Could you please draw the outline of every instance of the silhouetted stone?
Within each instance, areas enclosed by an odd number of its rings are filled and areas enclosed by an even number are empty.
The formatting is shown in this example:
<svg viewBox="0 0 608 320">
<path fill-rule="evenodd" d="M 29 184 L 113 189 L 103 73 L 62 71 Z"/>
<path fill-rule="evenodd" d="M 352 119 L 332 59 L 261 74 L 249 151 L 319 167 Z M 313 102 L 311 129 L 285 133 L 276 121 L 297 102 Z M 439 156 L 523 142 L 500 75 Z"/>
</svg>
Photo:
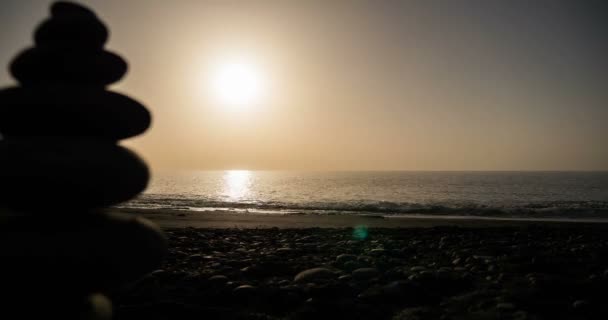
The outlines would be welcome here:
<svg viewBox="0 0 608 320">
<path fill-rule="evenodd" d="M 361 268 L 354 270 L 352 273 L 353 278 L 360 280 L 368 280 L 377 276 L 380 274 L 378 270 L 374 268 Z"/>
<path fill-rule="evenodd" d="M 17 295 L 3 296 L 2 307 L 3 318 L 8 319 L 57 319 L 100 320 L 111 320 L 113 311 L 111 302 L 105 295 L 99 294 L 93 294 L 84 296 L 70 296 L 68 297 L 51 292 L 42 290 L 40 291 L 24 293 L 23 295 Z M 60 317 L 54 317 L 50 315 L 60 315 Z"/>
<path fill-rule="evenodd" d="M 106 91 L 103 87 L 120 79 L 127 72 L 127 64 L 119 55 L 102 50 L 109 31 L 92 11 L 80 5 L 59 1 L 51 6 L 52 17 L 41 24 L 35 34 L 36 47 L 21 52 L 11 63 L 10 71 L 22 86 L 0 90 L 0 176 L 0 295 L 11 297 L 7 304 L 26 318 L 50 318 L 71 319 L 110 318 L 111 304 L 101 293 L 111 292 L 159 268 L 167 246 L 163 234 L 156 226 L 144 219 L 110 214 L 97 209 L 129 200 L 145 189 L 149 179 L 148 167 L 136 154 L 116 144 L 117 140 L 140 134 L 150 126 L 150 114 L 143 105 L 123 95 Z M 101 297 L 94 301 L 86 297 Z M 2 316 L 7 314 L 3 304 Z"/>
<path fill-rule="evenodd" d="M 40 48 L 30 48 L 20 53 L 12 62 L 10 66 L 11 73 L 22 85 L 39 85 L 62 84 L 91 85 L 104 86 L 117 81 L 123 77 L 127 70 L 127 64 L 120 56 L 106 51 L 87 52 L 59 50 L 47 50 Z"/>
<path fill-rule="evenodd" d="M 233 289 L 233 295 L 238 299 L 251 299 L 257 292 L 258 291 L 256 287 L 249 285 L 242 285 Z"/>
<path fill-rule="evenodd" d="M 4 288 L 15 290 L 37 286 L 50 289 L 58 293 L 85 293 L 108 290 L 130 281 L 136 280 L 142 275 L 157 269 L 160 265 L 167 245 L 166 240 L 157 227 L 146 219 L 131 216 L 108 214 L 99 212 L 86 216 L 65 218 L 55 217 L 17 216 L 0 227 L 0 259 L 4 262 L 0 267 L 0 281 Z M 26 275 L 21 277 L 13 277 L 18 272 Z"/>
<path fill-rule="evenodd" d="M 118 140 L 134 136 L 143 132 L 149 127 L 151 119 L 148 110 L 138 102 L 124 95 L 95 88 L 84 87 L 76 88 L 65 86 L 26 88 L 16 87 L 0 90 L 0 131 L 5 137 L 20 136 L 86 136 Z"/>
<path fill-rule="evenodd" d="M 104 24 L 95 18 L 78 16 L 71 17 L 54 18 L 44 21 L 36 30 L 34 36 L 35 44 L 40 47 L 59 48 L 68 50 L 83 49 L 101 50 L 108 38 L 108 31 Z"/>
<path fill-rule="evenodd" d="M 59 17 L 88 16 L 96 18 L 96 14 L 91 10 L 83 6 L 73 2 L 62 1 L 58 1 L 51 4 L 50 10 L 52 17 Z"/>
<path fill-rule="evenodd" d="M 69 139 L 49 138 L 27 139 L 0 140 L 0 176 L 2 180 L 0 187 L 0 202 L 6 207 L 22 209 L 57 207 L 69 207 L 65 211 L 106 206 L 128 200 L 144 190 L 149 178 L 148 168 L 142 160 L 132 152 L 111 142 L 87 139 Z M 47 214 L 46 210 L 42 210 L 39 214 Z"/>
<path fill-rule="evenodd" d="M 302 271 L 295 276 L 294 281 L 299 283 L 308 282 L 314 282 L 327 280 L 336 278 L 336 274 L 330 270 L 325 268 L 313 268 Z"/>
</svg>

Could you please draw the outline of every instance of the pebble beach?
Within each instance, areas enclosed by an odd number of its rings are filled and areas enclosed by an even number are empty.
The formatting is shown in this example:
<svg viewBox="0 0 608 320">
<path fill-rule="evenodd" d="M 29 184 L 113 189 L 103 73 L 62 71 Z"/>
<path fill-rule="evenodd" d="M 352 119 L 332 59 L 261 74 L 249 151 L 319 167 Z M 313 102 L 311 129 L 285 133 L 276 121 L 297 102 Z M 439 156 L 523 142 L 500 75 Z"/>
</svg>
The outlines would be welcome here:
<svg viewBox="0 0 608 320">
<path fill-rule="evenodd" d="M 608 284 L 608 227 L 603 224 L 530 222 L 504 223 L 453 221 L 448 225 L 442 220 L 405 223 L 393 228 L 367 226 L 318 228 L 301 224 L 289 229 L 285 224 L 267 223 L 264 227 L 241 224 L 239 228 L 221 227 L 211 219 L 208 228 L 200 220 L 196 227 L 164 227 L 169 241 L 169 252 L 162 267 L 135 283 L 114 293 L 116 319 L 387 319 L 605 319 L 608 315 L 606 288 Z"/>
</svg>

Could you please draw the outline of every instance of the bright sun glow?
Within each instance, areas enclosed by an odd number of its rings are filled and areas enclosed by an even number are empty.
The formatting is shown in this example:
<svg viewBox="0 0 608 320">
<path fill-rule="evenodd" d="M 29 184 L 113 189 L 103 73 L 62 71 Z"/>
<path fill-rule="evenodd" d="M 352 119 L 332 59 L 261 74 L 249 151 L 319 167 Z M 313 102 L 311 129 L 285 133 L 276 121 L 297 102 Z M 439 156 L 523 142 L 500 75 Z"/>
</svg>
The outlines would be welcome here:
<svg viewBox="0 0 608 320">
<path fill-rule="evenodd" d="M 225 62 L 217 63 L 214 70 L 211 71 L 210 88 L 215 99 L 221 104 L 225 106 L 236 107 L 247 107 L 261 103 L 266 93 L 266 82 L 261 71 L 256 65 L 245 61 L 234 60 Z"/>
<path fill-rule="evenodd" d="M 250 192 L 250 188 L 252 181 L 252 176 L 250 171 L 246 170 L 230 170 L 225 172 L 223 176 L 224 184 L 224 196 L 233 201 L 241 200 L 248 197 Z"/>
</svg>

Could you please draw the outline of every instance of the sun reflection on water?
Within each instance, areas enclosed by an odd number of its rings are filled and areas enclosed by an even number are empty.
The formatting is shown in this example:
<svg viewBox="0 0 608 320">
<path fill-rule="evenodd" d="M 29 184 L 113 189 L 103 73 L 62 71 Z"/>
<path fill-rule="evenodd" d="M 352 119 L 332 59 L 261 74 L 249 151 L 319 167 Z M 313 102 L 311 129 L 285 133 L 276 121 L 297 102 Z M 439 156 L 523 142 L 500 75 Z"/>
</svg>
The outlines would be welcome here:
<svg viewBox="0 0 608 320">
<path fill-rule="evenodd" d="M 252 177 L 251 171 L 246 170 L 229 170 L 224 173 L 223 178 L 224 187 L 223 194 L 225 197 L 232 201 L 237 201 L 245 199 L 249 196 Z"/>
</svg>

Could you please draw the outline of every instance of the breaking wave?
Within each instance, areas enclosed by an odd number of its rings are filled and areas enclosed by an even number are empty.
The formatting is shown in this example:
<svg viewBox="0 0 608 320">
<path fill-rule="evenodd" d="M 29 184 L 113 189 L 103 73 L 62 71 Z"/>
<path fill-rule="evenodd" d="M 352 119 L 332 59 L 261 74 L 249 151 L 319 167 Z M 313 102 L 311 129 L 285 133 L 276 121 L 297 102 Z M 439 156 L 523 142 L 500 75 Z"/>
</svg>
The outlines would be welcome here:
<svg viewBox="0 0 608 320">
<path fill-rule="evenodd" d="M 200 211 L 234 211 L 257 212 L 284 214 L 322 214 L 397 215 L 404 214 L 489 216 L 508 217 L 550 217 L 569 218 L 608 217 L 608 202 L 602 201 L 553 201 L 497 205 L 469 202 L 447 202 L 419 203 L 405 202 L 371 201 L 362 200 L 341 202 L 309 202 L 295 203 L 271 201 L 266 202 L 258 201 L 220 201 L 212 199 L 196 198 L 150 194 L 144 194 L 138 198 L 121 205 L 120 208 L 142 209 Z"/>
</svg>

